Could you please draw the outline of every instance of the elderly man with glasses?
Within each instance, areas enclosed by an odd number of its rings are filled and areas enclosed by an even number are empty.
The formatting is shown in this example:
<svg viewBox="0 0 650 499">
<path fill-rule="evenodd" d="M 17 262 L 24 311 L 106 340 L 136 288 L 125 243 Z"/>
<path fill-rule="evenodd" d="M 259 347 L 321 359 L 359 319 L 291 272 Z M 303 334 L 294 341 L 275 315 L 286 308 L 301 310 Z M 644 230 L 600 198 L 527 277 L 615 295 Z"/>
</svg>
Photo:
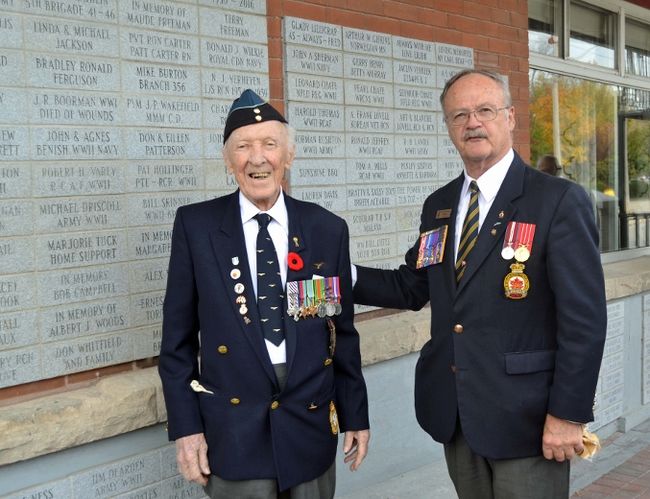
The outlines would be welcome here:
<svg viewBox="0 0 650 499">
<path fill-rule="evenodd" d="M 606 332 L 606 307 L 603 276 L 598 249 L 598 235 L 589 198 L 581 187 L 564 179 L 548 176 L 526 165 L 513 148 L 515 113 L 507 83 L 497 72 L 467 69 L 449 79 L 440 97 L 449 135 L 464 162 L 464 173 L 432 194 L 423 205 L 419 237 L 405 256 L 405 264 L 395 271 L 356 267 L 355 302 L 377 306 L 417 310 L 431 301 L 431 338 L 423 347 L 416 367 L 415 398 L 417 419 L 424 430 L 444 446 L 449 474 L 461 499 L 541 499 L 569 497 L 569 460 L 583 451 L 583 425 L 593 419 L 593 403 Z"/>
</svg>

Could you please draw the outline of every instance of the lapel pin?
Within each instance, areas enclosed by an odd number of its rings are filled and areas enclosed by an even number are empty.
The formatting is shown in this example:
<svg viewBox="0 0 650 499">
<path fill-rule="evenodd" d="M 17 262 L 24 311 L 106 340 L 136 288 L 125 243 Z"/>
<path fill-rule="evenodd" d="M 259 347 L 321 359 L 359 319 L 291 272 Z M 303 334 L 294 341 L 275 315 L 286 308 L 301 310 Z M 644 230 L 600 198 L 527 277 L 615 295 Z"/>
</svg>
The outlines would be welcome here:
<svg viewBox="0 0 650 499">
<path fill-rule="evenodd" d="M 234 266 L 235 264 L 235 266 L 239 264 L 239 257 L 235 256 L 236 257 L 232 257 L 231 261 Z"/>
<path fill-rule="evenodd" d="M 242 294 L 244 292 L 245 288 L 243 284 L 241 283 L 237 283 L 234 287 L 234 291 L 238 294 Z"/>
<path fill-rule="evenodd" d="M 504 211 L 500 211 L 498 215 L 499 218 L 502 219 L 503 219 L 505 215 Z"/>
<path fill-rule="evenodd" d="M 235 280 L 240 278 L 241 274 L 241 271 L 237 268 L 233 268 L 230 272 L 230 277 Z"/>
<path fill-rule="evenodd" d="M 294 236 L 292 239 L 295 246 L 295 247 L 299 247 L 299 241 L 297 236 Z"/>
</svg>

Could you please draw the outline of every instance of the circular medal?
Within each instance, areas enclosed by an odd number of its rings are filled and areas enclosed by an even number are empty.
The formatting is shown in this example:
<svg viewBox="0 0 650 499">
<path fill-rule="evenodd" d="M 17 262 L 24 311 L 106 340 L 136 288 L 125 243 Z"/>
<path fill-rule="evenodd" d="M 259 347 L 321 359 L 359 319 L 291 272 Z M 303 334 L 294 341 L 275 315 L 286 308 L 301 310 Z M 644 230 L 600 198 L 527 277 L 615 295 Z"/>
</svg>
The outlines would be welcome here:
<svg viewBox="0 0 650 499">
<path fill-rule="evenodd" d="M 335 306 L 335 313 L 336 315 L 340 315 L 342 311 L 342 307 L 340 303 L 336 303 Z"/>
<path fill-rule="evenodd" d="M 230 277 L 235 280 L 240 278 L 241 274 L 241 271 L 237 268 L 233 268 L 230 272 Z"/>
<path fill-rule="evenodd" d="M 245 304 L 246 302 L 246 297 L 242 295 L 241 295 L 236 298 L 236 303 L 239 304 Z"/>
<path fill-rule="evenodd" d="M 530 252 L 526 246 L 521 246 L 515 250 L 514 255 L 515 259 L 519 262 L 523 262 L 527 261 L 530 256 Z"/>
<path fill-rule="evenodd" d="M 332 303 L 327 303 L 326 306 L 326 315 L 329 317 L 331 317 L 336 314 L 335 313 L 336 308 L 334 304 Z"/>
<path fill-rule="evenodd" d="M 245 315 L 248 311 L 247 305 L 243 304 L 240 307 L 239 312 L 241 315 Z"/>
<path fill-rule="evenodd" d="M 244 292 L 245 288 L 243 284 L 241 283 L 237 283 L 234 287 L 234 291 L 238 294 L 242 294 Z"/>
<path fill-rule="evenodd" d="M 324 303 L 320 303 L 317 308 L 317 313 L 318 317 L 323 318 L 326 316 L 326 307 Z"/>
<path fill-rule="evenodd" d="M 513 248 L 511 246 L 507 246 L 502 249 L 501 254 L 502 258 L 506 260 L 510 260 L 515 256 L 515 252 Z"/>
</svg>

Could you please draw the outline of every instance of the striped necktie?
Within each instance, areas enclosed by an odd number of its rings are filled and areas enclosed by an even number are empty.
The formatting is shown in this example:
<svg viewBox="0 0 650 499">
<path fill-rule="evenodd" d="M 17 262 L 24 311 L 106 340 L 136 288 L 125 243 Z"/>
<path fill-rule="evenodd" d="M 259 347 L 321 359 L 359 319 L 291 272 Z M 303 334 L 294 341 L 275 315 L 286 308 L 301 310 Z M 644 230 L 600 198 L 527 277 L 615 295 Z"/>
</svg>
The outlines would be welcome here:
<svg viewBox="0 0 650 499">
<path fill-rule="evenodd" d="M 479 230 L 479 205 L 478 203 L 479 189 L 476 181 L 471 181 L 469 188 L 471 193 L 468 209 L 462 228 L 455 267 L 457 282 L 460 282 L 466 267 L 466 261 L 469 254 L 477 241 Z"/>
<path fill-rule="evenodd" d="M 264 212 L 254 216 L 259 225 L 259 229 L 256 243 L 257 265 L 257 302 L 264 338 L 278 347 L 284 339 L 284 325 L 282 309 L 283 297 L 283 292 L 277 255 L 273 242 L 268 231 L 268 225 L 273 218 Z"/>
</svg>

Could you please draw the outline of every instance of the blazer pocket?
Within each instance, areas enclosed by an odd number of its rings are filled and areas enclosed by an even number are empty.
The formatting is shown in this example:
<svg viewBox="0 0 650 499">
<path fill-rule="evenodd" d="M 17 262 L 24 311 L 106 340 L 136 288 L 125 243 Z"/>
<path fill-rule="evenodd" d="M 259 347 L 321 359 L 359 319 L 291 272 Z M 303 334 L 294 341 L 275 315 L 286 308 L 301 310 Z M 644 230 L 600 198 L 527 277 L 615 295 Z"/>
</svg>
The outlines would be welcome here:
<svg viewBox="0 0 650 499">
<path fill-rule="evenodd" d="M 538 351 L 516 352 L 505 353 L 505 369 L 507 374 L 525 374 L 553 370 L 555 366 L 555 358 L 556 352 L 553 350 L 536 350 Z"/>
</svg>

